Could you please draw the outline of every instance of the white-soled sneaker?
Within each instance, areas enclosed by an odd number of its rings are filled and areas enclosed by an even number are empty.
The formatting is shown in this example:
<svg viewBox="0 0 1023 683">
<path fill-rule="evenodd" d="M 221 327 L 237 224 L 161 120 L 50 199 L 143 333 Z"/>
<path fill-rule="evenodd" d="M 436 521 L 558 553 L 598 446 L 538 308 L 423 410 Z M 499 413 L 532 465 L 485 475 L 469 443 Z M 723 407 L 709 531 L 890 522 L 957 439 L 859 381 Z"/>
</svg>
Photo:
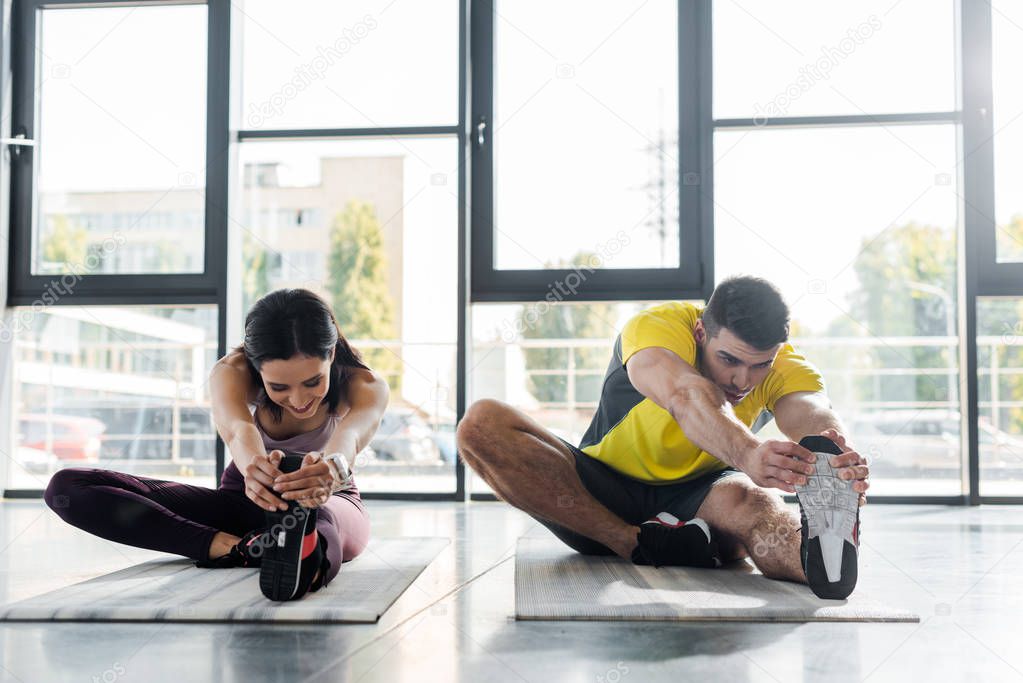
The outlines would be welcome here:
<svg viewBox="0 0 1023 683">
<path fill-rule="evenodd" d="M 830 463 L 830 456 L 841 454 L 841 449 L 831 440 L 822 436 L 808 436 L 799 441 L 800 445 L 816 454 L 815 472 L 807 477 L 807 484 L 795 487 L 801 515 L 801 562 L 810 588 L 819 598 L 840 600 L 849 596 L 855 587 L 857 579 L 859 532 L 859 494 L 853 488 L 853 480 L 841 480 Z"/>
<path fill-rule="evenodd" d="M 710 528 L 703 519 L 696 518 L 683 522 L 669 512 L 660 512 L 654 517 L 641 524 L 637 547 L 633 551 L 632 560 L 635 564 L 659 566 L 684 566 L 712 568 L 721 566 L 717 542 L 712 539 Z"/>
</svg>

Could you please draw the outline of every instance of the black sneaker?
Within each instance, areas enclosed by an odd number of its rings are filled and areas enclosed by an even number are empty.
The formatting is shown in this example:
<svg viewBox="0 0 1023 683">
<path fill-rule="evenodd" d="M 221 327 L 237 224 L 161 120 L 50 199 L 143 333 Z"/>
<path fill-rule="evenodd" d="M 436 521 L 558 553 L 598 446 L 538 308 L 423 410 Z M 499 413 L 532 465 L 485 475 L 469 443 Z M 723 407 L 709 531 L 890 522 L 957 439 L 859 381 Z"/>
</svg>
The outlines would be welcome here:
<svg viewBox="0 0 1023 683">
<path fill-rule="evenodd" d="M 321 585 L 325 572 L 320 568 L 325 564 L 324 544 L 316 531 L 317 509 L 304 507 L 295 501 L 286 501 L 289 508 L 285 511 L 266 511 L 266 542 L 263 548 L 260 576 L 260 587 L 263 594 L 271 600 L 284 601 L 301 598 L 310 588 L 313 576 L 319 568 L 321 573 L 316 589 Z M 294 472 L 301 466 L 302 457 L 285 455 L 280 464 L 281 472 Z"/>
<path fill-rule="evenodd" d="M 709 527 L 704 520 L 696 517 L 684 523 L 668 512 L 661 512 L 653 518 L 641 524 L 638 536 L 638 544 L 632 554 L 632 562 L 639 565 L 668 566 L 685 566 L 709 568 L 721 566 L 717 542 L 712 539 Z"/>
<path fill-rule="evenodd" d="M 267 542 L 266 531 L 261 529 L 251 531 L 244 535 L 236 545 L 232 547 L 228 553 L 218 557 L 196 562 L 195 566 L 201 568 L 252 568 L 260 566 L 263 550 Z"/>
<path fill-rule="evenodd" d="M 859 533 L 859 494 L 853 488 L 853 480 L 841 480 L 830 464 L 828 457 L 841 454 L 841 449 L 831 440 L 822 436 L 807 436 L 800 441 L 800 445 L 816 454 L 815 473 L 807 477 L 807 484 L 796 488 L 801 518 L 801 563 L 810 588 L 819 598 L 841 600 L 851 595 L 857 580 Z"/>
</svg>

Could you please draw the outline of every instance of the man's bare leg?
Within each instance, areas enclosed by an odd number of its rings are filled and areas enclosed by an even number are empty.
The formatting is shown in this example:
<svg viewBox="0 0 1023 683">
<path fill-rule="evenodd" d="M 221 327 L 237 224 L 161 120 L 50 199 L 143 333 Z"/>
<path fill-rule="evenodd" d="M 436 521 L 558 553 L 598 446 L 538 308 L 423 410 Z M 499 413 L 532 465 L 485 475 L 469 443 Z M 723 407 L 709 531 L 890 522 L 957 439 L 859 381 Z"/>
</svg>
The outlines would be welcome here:
<svg viewBox="0 0 1023 683">
<path fill-rule="evenodd" d="M 638 527 L 626 523 L 592 497 L 583 485 L 575 469 L 574 456 L 558 438 L 523 413 L 504 403 L 487 399 L 473 403 L 456 429 L 459 455 L 506 502 L 528 513 L 551 521 L 603 544 L 623 558 L 630 559 L 637 542 Z"/>
<path fill-rule="evenodd" d="M 757 486 L 744 474 L 728 476 L 714 484 L 697 512 L 719 536 L 744 546 L 749 556 L 760 571 L 770 578 L 806 583 L 800 557 L 800 524 L 798 516 L 787 508 L 779 496 Z"/>
</svg>

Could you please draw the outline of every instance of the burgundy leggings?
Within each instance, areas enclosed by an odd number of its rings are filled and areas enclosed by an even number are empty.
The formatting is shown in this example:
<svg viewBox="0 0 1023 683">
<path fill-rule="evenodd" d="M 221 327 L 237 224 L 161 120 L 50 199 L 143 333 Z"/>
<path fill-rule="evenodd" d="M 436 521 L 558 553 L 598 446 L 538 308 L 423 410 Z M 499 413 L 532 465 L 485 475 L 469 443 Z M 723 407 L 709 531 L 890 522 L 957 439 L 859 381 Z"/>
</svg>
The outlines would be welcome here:
<svg viewBox="0 0 1023 683">
<path fill-rule="evenodd" d="M 181 555 L 197 560 L 207 560 L 211 540 L 219 530 L 239 537 L 251 530 L 265 527 L 264 510 L 248 499 L 243 492 L 223 488 L 213 489 L 100 469 L 66 468 L 53 473 L 44 495 L 47 505 L 69 524 L 106 539 L 133 546 Z M 331 565 L 325 578 L 327 583 L 339 572 L 341 563 L 351 560 L 362 552 L 369 539 L 369 519 L 361 500 L 355 496 L 335 493 L 327 503 L 317 509 L 317 530 L 327 543 L 326 553 Z"/>
</svg>

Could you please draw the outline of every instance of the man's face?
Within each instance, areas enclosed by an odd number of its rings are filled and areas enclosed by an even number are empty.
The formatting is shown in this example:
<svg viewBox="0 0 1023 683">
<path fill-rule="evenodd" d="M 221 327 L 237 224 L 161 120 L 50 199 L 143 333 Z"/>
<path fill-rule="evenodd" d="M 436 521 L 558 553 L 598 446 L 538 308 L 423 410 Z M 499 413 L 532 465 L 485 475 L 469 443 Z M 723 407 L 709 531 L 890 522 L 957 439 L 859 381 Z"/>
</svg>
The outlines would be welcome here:
<svg viewBox="0 0 1023 683">
<path fill-rule="evenodd" d="M 702 375 L 716 384 L 725 394 L 728 401 L 733 405 L 737 404 L 758 384 L 766 377 L 782 344 L 776 345 L 768 350 L 759 350 L 745 343 L 726 328 L 721 328 L 715 338 L 709 338 L 701 320 L 697 320 L 695 334 L 700 353 L 700 371 Z"/>
</svg>

